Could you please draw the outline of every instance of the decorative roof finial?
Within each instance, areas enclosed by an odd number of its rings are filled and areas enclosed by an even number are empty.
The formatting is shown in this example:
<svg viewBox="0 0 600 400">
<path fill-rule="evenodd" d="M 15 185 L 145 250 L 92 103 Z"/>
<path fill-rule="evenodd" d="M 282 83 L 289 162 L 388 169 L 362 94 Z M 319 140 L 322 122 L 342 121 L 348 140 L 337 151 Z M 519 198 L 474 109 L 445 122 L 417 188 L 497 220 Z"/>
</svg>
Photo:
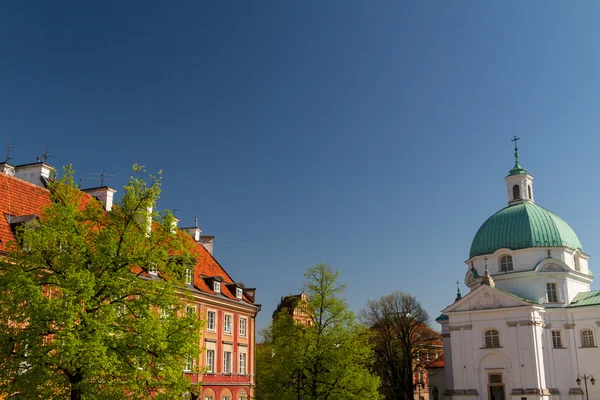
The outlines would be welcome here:
<svg viewBox="0 0 600 400">
<path fill-rule="evenodd" d="M 460 300 L 462 297 L 460 292 L 459 281 L 456 282 L 457 286 L 457 294 L 455 300 L 455 302 Z"/>
<path fill-rule="evenodd" d="M 494 287 L 495 285 L 494 281 L 489 272 L 488 266 L 487 263 L 487 256 L 484 258 L 485 262 L 485 268 L 484 277 L 482 281 L 482 284 L 485 284 L 491 287 Z"/>
<path fill-rule="evenodd" d="M 519 163 L 519 157 L 517 143 L 520 139 L 515 134 L 512 140 L 510 141 L 514 143 L 514 150 L 515 164 L 513 168 L 509 171 L 509 176 L 523 174 L 527 174 L 527 172 Z"/>
<path fill-rule="evenodd" d="M 194 227 L 197 228 L 198 228 L 198 220 L 196 216 L 194 216 Z"/>
</svg>

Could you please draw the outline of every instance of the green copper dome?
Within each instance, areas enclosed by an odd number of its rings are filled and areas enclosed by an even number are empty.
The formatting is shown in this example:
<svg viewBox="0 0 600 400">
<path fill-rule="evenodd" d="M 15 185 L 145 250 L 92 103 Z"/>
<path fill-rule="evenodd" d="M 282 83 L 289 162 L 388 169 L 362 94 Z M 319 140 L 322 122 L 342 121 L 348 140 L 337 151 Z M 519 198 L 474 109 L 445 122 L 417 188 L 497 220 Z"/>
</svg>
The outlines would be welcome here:
<svg viewBox="0 0 600 400">
<path fill-rule="evenodd" d="M 555 214 L 541 207 L 529 202 L 525 202 L 517 204 L 510 205 L 491 216 L 478 230 L 473 240 L 470 251 L 470 257 L 492 253 L 501 248 L 508 248 L 514 250 L 535 247 L 566 247 L 583 251 L 582 246 L 577 236 L 568 224 Z"/>
</svg>

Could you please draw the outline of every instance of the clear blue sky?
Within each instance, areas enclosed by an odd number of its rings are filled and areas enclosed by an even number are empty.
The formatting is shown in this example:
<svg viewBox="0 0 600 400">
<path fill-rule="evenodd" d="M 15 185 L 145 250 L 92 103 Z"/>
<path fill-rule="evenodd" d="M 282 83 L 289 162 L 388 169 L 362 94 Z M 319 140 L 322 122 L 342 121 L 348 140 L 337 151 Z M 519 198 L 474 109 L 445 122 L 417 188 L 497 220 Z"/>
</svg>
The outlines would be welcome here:
<svg viewBox="0 0 600 400">
<path fill-rule="evenodd" d="M 257 324 L 264 328 L 281 296 L 297 292 L 305 269 L 322 260 L 340 270 L 352 308 L 358 311 L 366 302 L 399 289 L 415 294 L 433 318 L 454 299 L 457 280 L 463 282 L 471 239 L 486 218 L 506 204 L 504 177 L 513 165 L 511 135 L 520 135 L 521 162 L 533 175 L 536 202 L 563 217 L 579 235 L 593 270 L 600 272 L 599 212 L 600 84 L 600 2 L 530 1 L 526 2 L 278 1 L 11 2 L 3 5 L 0 20 L 0 145 L 12 139 L 14 164 L 34 162 L 48 144 L 54 166 L 72 163 L 81 178 L 105 169 L 116 176 L 108 183 L 118 188 L 125 183 L 135 161 L 153 171 L 164 169 L 164 193 L 159 207 L 176 209 L 182 225 L 192 226 L 195 214 L 205 234 L 216 236 L 215 255 L 235 279 L 258 289 L 258 301 L 264 305 Z M 99 181 L 83 180 L 84 187 L 97 185 Z"/>
</svg>

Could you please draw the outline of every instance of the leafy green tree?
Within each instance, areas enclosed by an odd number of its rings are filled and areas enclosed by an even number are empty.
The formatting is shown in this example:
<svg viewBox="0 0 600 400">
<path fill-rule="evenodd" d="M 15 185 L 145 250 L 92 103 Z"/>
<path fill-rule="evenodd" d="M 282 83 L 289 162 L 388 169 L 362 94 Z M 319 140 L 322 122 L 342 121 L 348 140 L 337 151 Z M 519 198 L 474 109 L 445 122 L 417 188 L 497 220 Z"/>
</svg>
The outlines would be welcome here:
<svg viewBox="0 0 600 400">
<path fill-rule="evenodd" d="M 396 291 L 377 300 L 370 300 L 360 314 L 362 322 L 371 329 L 371 338 L 375 351 L 375 360 L 374 370 L 380 376 L 382 383 L 381 390 L 387 400 L 411 400 L 415 398 L 414 392 L 416 385 L 421 383 L 416 378 L 419 371 L 423 371 L 427 363 L 427 353 L 432 354 L 440 349 L 441 343 L 440 335 L 428 327 L 429 318 L 428 314 L 414 296 L 400 291 Z"/>
<path fill-rule="evenodd" d="M 295 322 L 285 308 L 278 314 L 270 326 L 263 331 L 264 342 L 259 348 L 257 356 L 257 398 L 263 400 L 286 400 L 299 399 L 306 400 L 379 399 L 378 389 L 379 379 L 369 370 L 373 360 L 373 352 L 370 345 L 367 331 L 357 322 L 354 314 L 349 308 L 343 295 L 345 285 L 338 284 L 339 272 L 320 262 L 317 266 L 309 268 L 305 274 L 307 280 L 303 287 L 308 297 L 308 303 L 298 303 L 310 317 L 310 322 L 306 324 Z"/>
<path fill-rule="evenodd" d="M 178 398 L 193 389 L 189 379 L 183 373 L 184 363 L 198 356 L 201 325 L 196 316 L 185 313 L 186 301 L 190 299 L 183 288 L 185 272 L 192 265 L 191 248 L 186 234 L 172 230 L 172 214 L 152 212 L 160 193 L 160 173 L 145 180 L 143 167 L 133 166 L 139 177 L 130 179 L 121 200 L 107 213 L 100 203 L 79 191 L 73 183 L 73 170 L 67 166 L 62 178 L 49 182 L 51 204 L 35 219 L 17 229 L 17 240 L 0 262 L 0 395 L 19 394 L 19 398 L 69 399 Z"/>
</svg>

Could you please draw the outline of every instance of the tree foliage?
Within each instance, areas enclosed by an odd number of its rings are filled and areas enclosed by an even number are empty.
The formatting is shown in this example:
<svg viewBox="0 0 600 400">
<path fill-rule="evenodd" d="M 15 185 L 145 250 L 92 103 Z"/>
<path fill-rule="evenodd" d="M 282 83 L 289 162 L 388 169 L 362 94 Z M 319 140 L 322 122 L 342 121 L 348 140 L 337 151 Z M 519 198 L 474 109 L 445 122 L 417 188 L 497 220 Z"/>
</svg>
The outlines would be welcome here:
<svg viewBox="0 0 600 400">
<path fill-rule="evenodd" d="M 361 319 L 365 325 L 369 327 L 372 333 L 371 337 L 375 351 L 375 371 L 382 381 L 381 389 L 386 399 L 401 400 L 412 400 L 414 396 L 414 380 L 415 372 L 425 368 L 427 360 L 427 354 L 435 351 L 440 339 L 440 335 L 428 327 L 429 316 L 414 296 L 398 290 L 377 300 L 370 300 L 361 312 Z"/>
<path fill-rule="evenodd" d="M 184 234 L 172 231 L 173 216 L 167 212 L 160 214 L 151 211 L 160 195 L 160 175 L 143 178 L 144 168 L 133 166 L 140 177 L 131 177 L 121 200 L 107 213 L 99 202 L 85 195 L 74 186 L 72 168 L 67 167 L 61 179 L 48 183 L 52 202 L 36 219 L 16 229 L 17 243 L 12 243 L 9 252 L 0 262 L 0 394 L 8 395 L 20 393 L 20 398 L 122 399 L 127 398 L 179 398 L 191 389 L 190 381 L 182 372 L 186 357 L 197 357 L 201 326 L 196 316 L 185 313 L 186 294 L 183 288 L 185 271 L 192 263 L 190 242 Z M 146 274 L 150 270 L 157 270 L 157 277 Z"/>
<path fill-rule="evenodd" d="M 257 356 L 257 398 L 264 400 L 290 400 L 300 398 L 306 400 L 378 399 L 379 379 L 371 373 L 370 368 L 373 361 L 373 353 L 369 343 L 367 331 L 357 322 L 354 314 L 349 308 L 343 296 L 345 286 L 338 283 L 339 272 L 320 262 L 317 266 L 309 268 L 305 274 L 307 280 L 303 288 L 308 297 L 308 304 L 299 304 L 310 317 L 310 323 L 305 325 L 294 321 L 287 310 L 282 310 L 269 327 L 263 331 L 264 344 L 260 346 Z"/>
</svg>

